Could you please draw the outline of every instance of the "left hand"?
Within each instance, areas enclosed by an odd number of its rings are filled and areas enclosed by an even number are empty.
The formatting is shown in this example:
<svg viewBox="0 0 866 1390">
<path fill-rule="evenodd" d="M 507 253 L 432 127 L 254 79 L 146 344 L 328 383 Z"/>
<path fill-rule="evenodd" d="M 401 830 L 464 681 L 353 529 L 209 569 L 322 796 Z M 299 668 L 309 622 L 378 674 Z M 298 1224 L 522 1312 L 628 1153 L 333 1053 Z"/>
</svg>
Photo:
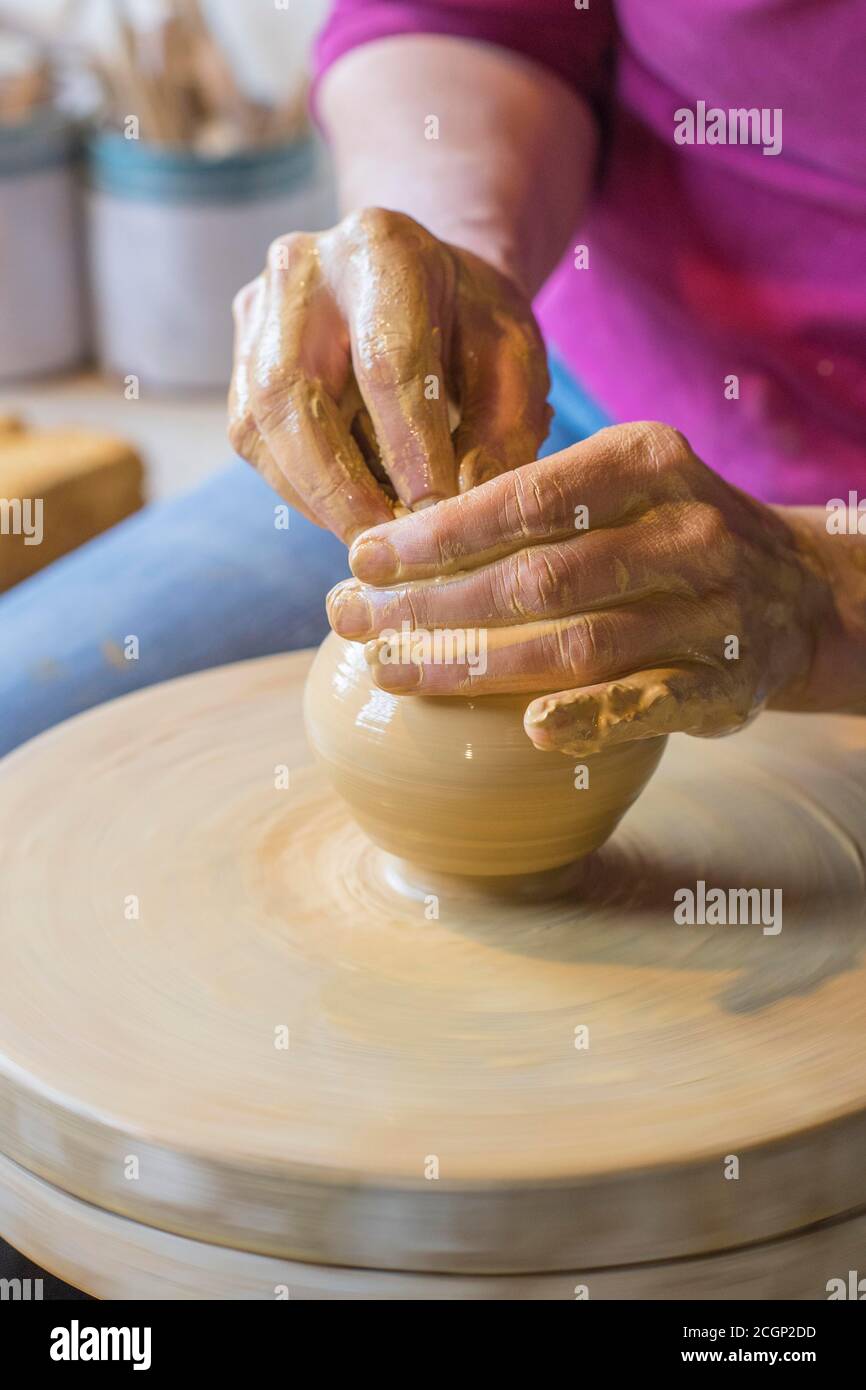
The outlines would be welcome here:
<svg viewBox="0 0 866 1390">
<path fill-rule="evenodd" d="M 738 729 L 766 704 L 795 709 L 808 682 L 818 630 L 832 607 L 832 593 L 813 550 L 787 516 L 729 486 L 698 459 L 679 432 L 657 423 L 614 426 L 557 455 L 525 465 L 437 506 L 364 532 L 354 543 L 349 558 L 355 576 L 328 595 L 329 620 L 339 635 L 371 643 L 368 653 L 375 681 L 385 690 L 428 695 L 535 693 L 525 715 L 525 730 L 536 746 L 581 756 L 627 740 L 681 731 L 705 737 Z M 389 662 L 380 634 L 407 624 L 414 630 L 484 629 L 487 665 Z"/>
</svg>

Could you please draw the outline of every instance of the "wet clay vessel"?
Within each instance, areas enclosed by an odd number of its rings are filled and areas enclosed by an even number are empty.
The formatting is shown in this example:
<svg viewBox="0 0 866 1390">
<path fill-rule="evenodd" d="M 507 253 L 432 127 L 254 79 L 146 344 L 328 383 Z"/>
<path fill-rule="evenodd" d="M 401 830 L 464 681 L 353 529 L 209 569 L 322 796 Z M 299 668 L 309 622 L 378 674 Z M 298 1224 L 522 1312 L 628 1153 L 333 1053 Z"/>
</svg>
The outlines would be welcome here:
<svg viewBox="0 0 866 1390">
<path fill-rule="evenodd" d="M 666 739 L 636 741 L 580 760 L 536 749 L 523 729 L 523 716 L 530 697 L 525 695 L 460 698 L 397 696 L 381 690 L 372 682 L 362 645 L 331 634 L 320 647 L 310 672 L 305 693 L 305 723 L 311 747 L 363 830 L 380 848 L 416 869 L 473 877 L 531 875 L 576 861 L 602 845 L 643 789 L 660 761 Z"/>
</svg>

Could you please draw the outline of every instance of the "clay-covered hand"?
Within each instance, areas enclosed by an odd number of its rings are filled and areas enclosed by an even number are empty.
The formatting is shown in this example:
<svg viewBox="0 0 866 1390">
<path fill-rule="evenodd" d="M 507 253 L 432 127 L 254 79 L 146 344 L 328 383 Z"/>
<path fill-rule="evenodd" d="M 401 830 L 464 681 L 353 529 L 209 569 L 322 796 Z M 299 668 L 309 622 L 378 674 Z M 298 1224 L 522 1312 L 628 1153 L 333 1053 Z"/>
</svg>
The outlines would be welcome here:
<svg viewBox="0 0 866 1390">
<path fill-rule="evenodd" d="M 549 426 L 547 359 L 529 301 L 511 280 L 474 254 L 439 240 L 408 216 L 378 208 L 353 213 L 332 230 L 319 234 L 296 233 L 278 238 L 270 247 L 265 272 L 240 292 L 235 301 L 235 361 L 229 402 L 231 443 L 284 498 L 312 520 L 349 541 L 365 529 L 395 517 L 395 501 L 409 511 L 453 495 L 534 458 Z M 452 435 L 449 403 L 460 419 Z"/>
<path fill-rule="evenodd" d="M 344 582 L 329 595 L 330 623 L 343 636 L 367 641 L 375 679 L 384 689 L 436 695 L 547 692 L 527 706 L 525 729 L 538 748 L 581 754 L 621 741 L 677 731 L 700 735 L 723 734 L 742 725 L 765 704 L 796 708 L 808 678 L 816 632 L 832 610 L 832 595 L 814 551 L 794 523 L 795 514 L 769 508 L 726 484 L 697 458 L 678 431 L 650 422 L 608 428 L 575 447 L 531 464 L 428 511 L 375 528 L 355 542 L 349 557 L 356 579 Z M 398 646 L 383 633 L 476 629 L 476 643 Z"/>
</svg>

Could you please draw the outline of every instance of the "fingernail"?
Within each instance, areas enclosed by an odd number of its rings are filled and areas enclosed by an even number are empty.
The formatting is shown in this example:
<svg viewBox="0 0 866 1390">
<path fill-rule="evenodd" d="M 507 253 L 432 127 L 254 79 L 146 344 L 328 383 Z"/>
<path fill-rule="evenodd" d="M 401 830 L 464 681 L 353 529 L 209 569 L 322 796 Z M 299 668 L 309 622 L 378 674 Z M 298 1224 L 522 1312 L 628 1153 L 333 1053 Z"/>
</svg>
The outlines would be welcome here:
<svg viewBox="0 0 866 1390">
<path fill-rule="evenodd" d="M 526 710 L 524 718 L 524 725 L 539 726 L 545 723 L 557 707 L 552 697 L 541 697 L 532 702 Z"/>
<path fill-rule="evenodd" d="M 493 454 L 480 446 L 469 452 L 460 463 L 458 478 L 458 483 L 461 494 L 501 474 L 504 466 Z"/>
<path fill-rule="evenodd" d="M 385 539 L 362 536 L 352 545 L 349 556 L 350 566 L 355 576 L 360 580 L 374 584 L 383 584 L 397 578 L 401 568 L 399 555 L 394 547 Z"/>
<path fill-rule="evenodd" d="M 422 676 L 422 670 L 420 665 L 413 662 L 403 662 L 383 664 L 378 661 L 371 667 L 371 674 L 374 681 L 380 688 L 390 692 L 403 692 L 417 688 L 421 684 Z"/>
<path fill-rule="evenodd" d="M 524 714 L 524 730 L 537 750 L 545 754 L 564 753 L 564 736 L 567 735 L 568 749 L 579 749 L 580 732 L 564 720 L 562 707 L 557 705 L 553 697 L 540 697 L 530 704 Z"/>
<path fill-rule="evenodd" d="M 412 510 L 417 512 L 428 509 L 428 508 L 437 504 L 441 501 L 445 500 L 443 496 L 438 494 L 429 494 L 418 499 L 412 503 Z"/>
<path fill-rule="evenodd" d="M 351 581 L 345 581 L 329 593 L 326 603 L 329 620 L 333 629 L 340 635 L 350 639 L 360 639 L 373 629 L 371 604 L 359 589 L 351 585 Z"/>
<path fill-rule="evenodd" d="M 422 679 L 422 670 L 420 664 L 406 658 L 407 654 L 399 644 L 395 647 L 387 638 L 372 639 L 365 645 L 364 654 L 373 681 L 381 688 L 388 691 L 402 692 L 418 688 Z"/>
</svg>

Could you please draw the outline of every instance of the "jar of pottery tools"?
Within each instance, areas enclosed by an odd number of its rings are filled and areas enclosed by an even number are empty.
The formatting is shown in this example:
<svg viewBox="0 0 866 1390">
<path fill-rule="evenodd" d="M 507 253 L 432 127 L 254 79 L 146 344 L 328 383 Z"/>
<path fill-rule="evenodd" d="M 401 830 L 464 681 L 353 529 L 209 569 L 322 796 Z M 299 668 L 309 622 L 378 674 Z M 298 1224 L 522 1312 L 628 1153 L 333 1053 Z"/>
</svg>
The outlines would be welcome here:
<svg viewBox="0 0 866 1390">
<path fill-rule="evenodd" d="M 140 379 L 142 386 L 171 389 L 226 388 L 230 375 L 233 335 L 230 304 L 237 290 L 259 272 L 270 242 L 285 232 L 322 229 L 334 220 L 331 189 L 318 144 L 308 129 L 304 88 L 297 83 L 276 105 L 247 94 L 234 74 L 230 46 L 218 44 L 199 7 L 168 7 L 168 18 L 157 28 L 139 32 L 121 21 L 117 58 L 104 75 L 106 94 L 101 130 L 89 141 L 88 190 L 89 262 L 99 360 L 110 374 Z"/>
</svg>

